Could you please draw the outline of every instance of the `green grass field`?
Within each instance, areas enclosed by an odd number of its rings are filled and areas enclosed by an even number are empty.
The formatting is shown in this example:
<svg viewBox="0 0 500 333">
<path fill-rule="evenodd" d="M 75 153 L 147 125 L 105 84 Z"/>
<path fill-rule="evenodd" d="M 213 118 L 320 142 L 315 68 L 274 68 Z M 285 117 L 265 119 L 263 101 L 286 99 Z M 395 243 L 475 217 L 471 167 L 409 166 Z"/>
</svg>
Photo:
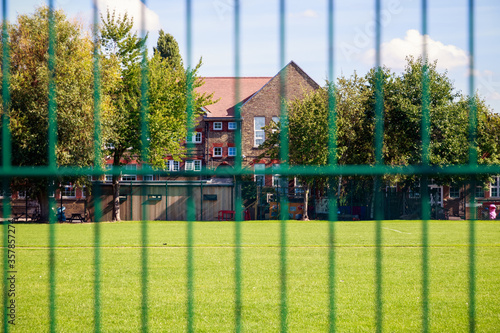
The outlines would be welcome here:
<svg viewBox="0 0 500 333">
<path fill-rule="evenodd" d="M 326 332 L 328 327 L 328 222 L 291 222 L 287 222 L 288 305 L 289 332 Z M 202 332 L 234 332 L 234 222 L 195 222 L 194 226 L 194 273 L 195 330 Z M 138 332 L 141 324 L 141 223 L 137 222 L 101 223 L 101 308 L 102 332 Z M 335 272 L 336 326 L 339 332 L 374 332 L 375 325 L 375 222 L 336 222 Z M 429 296 L 430 330 L 436 332 L 468 332 L 468 223 L 463 221 L 430 221 L 429 226 Z M 383 223 L 383 323 L 385 332 L 416 332 L 421 330 L 421 223 L 410 221 L 388 221 Z M 280 222 L 242 222 L 242 263 L 243 331 L 248 332 L 277 332 L 280 328 Z M 149 284 L 149 329 L 153 332 L 181 332 L 186 330 L 186 222 L 148 222 Z M 94 293 L 93 242 L 95 224 L 56 225 L 57 332 L 89 332 L 93 330 Z M 16 325 L 8 328 L 13 332 L 44 332 L 49 330 L 48 225 L 28 225 L 16 224 Z M 478 332 L 500 332 L 500 222 L 477 221 L 476 226 L 476 316 Z"/>
</svg>

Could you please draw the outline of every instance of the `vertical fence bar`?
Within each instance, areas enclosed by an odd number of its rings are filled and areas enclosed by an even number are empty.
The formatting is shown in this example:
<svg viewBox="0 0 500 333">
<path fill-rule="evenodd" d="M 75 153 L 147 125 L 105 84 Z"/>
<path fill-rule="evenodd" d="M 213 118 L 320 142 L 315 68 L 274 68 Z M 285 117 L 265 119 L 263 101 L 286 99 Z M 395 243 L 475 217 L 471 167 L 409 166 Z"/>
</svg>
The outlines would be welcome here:
<svg viewBox="0 0 500 333">
<path fill-rule="evenodd" d="M 474 89 L 474 0 L 468 0 L 468 37 L 469 59 L 469 97 L 470 98 L 469 111 L 469 166 L 477 166 L 477 151 L 476 147 L 477 129 L 477 114 L 476 99 Z M 469 321 L 469 332 L 475 332 L 476 327 L 475 312 L 475 290 L 476 286 L 475 277 L 475 223 L 477 210 L 475 197 L 476 181 L 476 174 L 474 174 L 470 187 L 470 200 L 469 239 L 469 307 L 468 311 Z"/>
<path fill-rule="evenodd" d="M 375 73 L 376 77 L 375 116 L 375 168 L 382 167 L 383 161 L 383 129 L 384 125 L 383 114 L 384 109 L 383 92 L 383 73 L 381 65 L 381 0 L 375 0 L 375 12 L 376 34 L 375 38 L 376 60 L 376 66 Z M 374 184 L 375 204 L 375 221 L 376 219 L 375 230 L 376 243 L 375 252 L 375 273 L 376 291 L 375 295 L 376 317 L 376 332 L 382 332 L 383 320 L 382 269 L 382 233 L 383 205 L 383 200 L 381 190 L 381 176 L 376 175 Z"/>
<path fill-rule="evenodd" d="M 286 196 L 280 196 L 281 215 L 280 228 L 280 310 L 281 332 L 287 332 L 288 327 L 287 284 L 287 242 L 286 221 L 288 218 L 288 201 Z M 288 169 L 288 154 L 289 150 L 288 145 L 288 117 L 286 103 L 286 94 L 287 70 L 285 67 L 280 76 L 280 121 L 281 125 L 280 134 L 280 166 L 284 169 Z M 286 36 L 285 7 L 285 0 L 280 0 L 279 5 L 279 54 L 280 68 L 284 68 L 285 64 L 285 40 Z"/>
<path fill-rule="evenodd" d="M 93 32 L 94 52 L 93 56 L 94 102 L 94 168 L 99 171 L 98 175 L 100 176 L 102 171 L 101 134 L 101 81 L 99 55 L 99 30 L 98 7 L 97 0 L 92 0 L 93 10 Z M 100 268 L 101 252 L 100 254 L 101 237 L 100 222 L 102 218 L 102 208 L 100 199 L 101 195 L 101 189 L 99 179 L 92 190 L 94 198 L 94 288 L 94 332 L 101 332 L 101 315 Z"/>
<path fill-rule="evenodd" d="M 329 148 L 329 158 L 328 163 L 331 165 L 337 165 L 337 126 L 336 97 L 334 71 L 334 0 L 329 0 L 328 3 L 328 64 L 328 101 L 329 115 L 328 119 L 329 123 L 329 140 L 328 144 Z M 330 176 L 329 179 L 328 202 L 329 217 L 328 230 L 328 277 L 329 315 L 329 332 L 335 332 L 336 328 L 335 303 L 335 249 L 334 245 L 335 229 L 335 222 L 338 218 L 337 211 L 337 197 L 335 194 L 335 179 Z"/>
<path fill-rule="evenodd" d="M 1 147 L 2 153 L 2 166 L 5 171 L 9 171 L 11 167 L 11 139 L 9 126 L 10 120 L 9 113 L 10 93 L 9 89 L 10 81 L 10 57 L 9 38 L 7 22 L 8 16 L 8 12 L 7 0 L 3 0 L 2 3 L 2 90 L 2 143 Z M 3 308 L 3 332 L 9 332 L 8 315 L 8 305 L 9 301 L 8 292 L 8 273 L 9 269 L 8 262 L 8 243 L 9 219 L 11 215 L 10 199 L 8 194 L 9 190 L 10 178 L 2 178 L 3 214 L 3 278 L 2 282 Z"/>
<path fill-rule="evenodd" d="M 7 19 L 8 21 L 8 12 L 7 0 L 3 0 L 2 3 L 3 19 L 2 26 L 2 103 L 3 112 L 2 115 L 2 144 L 1 148 L 2 152 L 2 167 L 7 173 L 11 168 L 11 135 L 9 127 L 10 119 L 10 113 L 9 109 L 10 99 L 10 56 L 9 37 Z"/>
<path fill-rule="evenodd" d="M 234 299 L 235 331 L 238 333 L 242 331 L 242 271 L 241 262 L 242 258 L 241 239 L 242 203 L 240 181 L 240 175 L 234 177 L 235 181 L 235 232 L 234 236 L 235 244 L 234 254 L 235 276 L 235 301 Z M 237 121 L 237 129 L 235 132 L 235 143 L 237 151 L 235 162 L 235 168 L 236 172 L 241 172 L 242 166 L 242 137 L 241 133 L 242 129 L 241 114 L 240 91 L 240 0 L 234 0 L 234 58 L 235 86 L 235 118 Z"/>
<path fill-rule="evenodd" d="M 194 242 L 193 227 L 193 222 L 194 218 L 191 218 L 190 210 L 194 210 L 194 201 L 192 197 L 192 189 L 189 185 L 188 190 L 188 201 L 187 210 L 188 214 L 187 221 L 187 298 L 187 332 L 194 332 L 194 259 L 193 248 Z M 191 69 L 192 33 L 192 0 L 186 0 L 186 30 L 187 52 L 187 70 L 190 71 Z M 192 85 L 191 80 L 188 80 L 186 93 L 187 99 L 187 114 L 192 114 L 193 103 L 192 96 Z"/>
<path fill-rule="evenodd" d="M 148 235 L 147 206 L 146 202 L 142 202 L 141 227 L 141 293 L 142 297 L 141 302 L 141 324 L 142 332 L 148 332 L 148 251 Z M 148 69 L 147 48 L 145 42 L 141 47 L 142 54 L 141 69 L 141 155 L 144 160 L 147 160 L 149 148 L 148 141 L 149 136 L 148 125 Z M 144 41 L 146 37 L 145 22 L 145 16 L 146 0 L 141 0 L 142 4 L 141 9 L 141 37 Z M 142 200 L 147 200 L 146 187 L 141 185 L 141 192 Z"/>
<path fill-rule="evenodd" d="M 428 175 L 422 175 L 421 187 L 422 233 L 422 314 L 422 332 L 429 332 L 429 299 L 428 295 L 429 283 L 429 267 L 428 263 L 429 259 L 428 238 L 428 222 L 430 218 L 430 213 L 428 179 Z M 421 164 L 428 167 L 430 158 L 430 120 L 429 97 L 429 77 L 428 68 L 427 35 L 427 0 L 422 0 L 421 8 L 422 12 L 423 58 L 422 79 L 422 104 L 421 127 L 422 151 L 422 160 Z"/>
<path fill-rule="evenodd" d="M 48 25 L 49 36 L 48 51 L 48 71 L 49 75 L 48 82 L 48 160 L 49 169 L 55 174 L 57 170 L 56 157 L 57 129 L 56 98 L 56 92 L 55 71 L 56 61 L 55 57 L 56 53 L 56 29 L 54 19 L 54 9 L 53 0 L 49 0 Z M 49 290 L 49 304 L 50 332 L 56 332 L 57 328 L 56 315 L 56 255 L 55 251 L 56 241 L 56 227 L 55 229 L 56 219 L 55 213 L 53 210 L 55 207 L 55 197 L 49 197 Z M 55 177 L 52 177 L 49 186 L 49 193 L 55 193 Z"/>
</svg>

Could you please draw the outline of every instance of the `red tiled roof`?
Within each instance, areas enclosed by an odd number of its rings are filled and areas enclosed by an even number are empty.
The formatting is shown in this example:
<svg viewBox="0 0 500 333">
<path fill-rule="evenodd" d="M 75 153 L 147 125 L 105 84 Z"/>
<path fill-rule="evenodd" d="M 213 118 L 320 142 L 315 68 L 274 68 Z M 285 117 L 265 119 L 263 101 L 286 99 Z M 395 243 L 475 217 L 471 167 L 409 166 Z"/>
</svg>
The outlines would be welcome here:
<svg viewBox="0 0 500 333">
<path fill-rule="evenodd" d="M 213 93 L 213 100 L 221 99 L 217 103 L 206 106 L 205 109 L 209 112 L 206 117 L 234 117 L 235 97 L 235 81 L 239 79 L 239 100 L 244 102 L 250 98 L 268 82 L 272 77 L 243 77 L 239 78 L 231 77 L 204 77 L 204 85 L 195 89 L 199 93 L 204 93 L 209 94 Z"/>
</svg>

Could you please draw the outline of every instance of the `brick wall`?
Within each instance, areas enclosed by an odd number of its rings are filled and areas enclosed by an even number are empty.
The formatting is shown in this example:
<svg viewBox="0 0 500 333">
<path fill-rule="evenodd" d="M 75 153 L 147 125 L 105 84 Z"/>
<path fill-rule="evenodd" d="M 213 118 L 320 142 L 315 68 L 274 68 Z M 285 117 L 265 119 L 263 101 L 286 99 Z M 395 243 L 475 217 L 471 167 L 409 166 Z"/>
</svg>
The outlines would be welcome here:
<svg viewBox="0 0 500 333">
<path fill-rule="evenodd" d="M 272 121 L 272 117 L 279 117 L 281 112 L 280 105 L 281 76 L 284 75 L 286 79 L 285 84 L 286 91 L 285 95 L 287 100 L 292 100 L 303 97 L 304 92 L 309 92 L 320 87 L 311 78 L 298 67 L 295 63 L 292 62 L 273 78 L 254 96 L 242 107 L 242 154 L 246 156 L 246 164 L 250 166 L 253 165 L 254 161 L 263 151 L 254 147 L 254 117 L 265 117 L 266 126 Z"/>
</svg>

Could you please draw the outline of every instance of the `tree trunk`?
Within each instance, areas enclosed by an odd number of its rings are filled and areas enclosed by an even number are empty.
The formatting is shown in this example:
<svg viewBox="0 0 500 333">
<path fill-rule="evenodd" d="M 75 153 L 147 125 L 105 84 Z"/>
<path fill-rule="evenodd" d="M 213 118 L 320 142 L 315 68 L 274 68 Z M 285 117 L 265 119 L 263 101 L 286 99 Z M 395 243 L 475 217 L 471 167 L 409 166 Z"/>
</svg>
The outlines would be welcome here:
<svg viewBox="0 0 500 333">
<path fill-rule="evenodd" d="M 40 222 L 45 222 L 49 221 L 49 211 L 50 207 L 49 200 L 48 191 L 47 189 L 42 187 L 39 194 L 37 195 L 37 199 L 39 203 L 40 207 Z"/>
<path fill-rule="evenodd" d="M 305 221 L 309 221 L 308 213 L 308 209 L 309 191 L 309 185 L 305 182 L 303 182 L 304 190 L 304 211 L 302 220 Z"/>
<path fill-rule="evenodd" d="M 120 190 L 119 175 L 114 174 L 112 178 L 113 190 L 113 202 L 112 221 L 114 222 L 121 221 L 120 214 L 120 207 L 119 194 Z"/>
</svg>

